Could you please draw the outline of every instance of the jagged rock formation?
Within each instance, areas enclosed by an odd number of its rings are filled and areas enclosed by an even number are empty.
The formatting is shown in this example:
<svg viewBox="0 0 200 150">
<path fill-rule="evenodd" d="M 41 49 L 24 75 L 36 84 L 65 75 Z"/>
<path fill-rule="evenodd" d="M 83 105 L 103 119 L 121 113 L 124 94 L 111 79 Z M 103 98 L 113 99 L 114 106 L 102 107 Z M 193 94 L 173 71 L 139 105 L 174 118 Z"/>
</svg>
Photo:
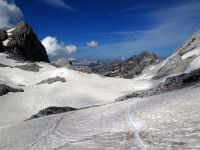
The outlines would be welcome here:
<svg viewBox="0 0 200 150">
<path fill-rule="evenodd" d="M 78 110 L 76 108 L 68 107 L 49 107 L 40 111 L 35 115 L 31 116 L 31 118 L 30 119 L 26 119 L 29 120 L 34 119 L 50 115 L 63 113 L 71 111 L 73 111 Z"/>
<path fill-rule="evenodd" d="M 157 95 L 168 92 L 173 91 L 179 89 L 185 88 L 191 86 L 198 85 L 200 82 L 200 69 L 196 70 L 195 70 L 189 73 L 185 73 L 175 76 L 170 77 L 165 80 L 166 81 L 160 84 L 154 88 L 149 90 L 139 91 L 125 96 L 121 97 L 115 101 L 121 101 L 126 100 L 132 98 L 137 98 L 137 97 L 141 98 L 150 96 Z"/>
<path fill-rule="evenodd" d="M 132 78 L 141 74 L 144 69 L 149 66 L 153 64 L 155 64 L 159 62 L 159 61 L 158 57 L 154 54 L 149 52 L 142 52 L 141 54 L 133 56 L 126 60 L 122 62 L 118 63 L 119 62 L 114 62 L 103 65 L 103 66 L 92 69 L 93 72 L 110 77 L 121 76 L 119 77 L 128 78 Z"/>
<path fill-rule="evenodd" d="M 65 78 L 59 77 L 61 76 L 57 76 L 53 78 L 49 78 L 38 83 L 37 85 L 44 84 L 48 83 L 46 84 L 52 84 L 56 82 L 66 82 Z"/>
<path fill-rule="evenodd" d="M 185 54 L 192 51 L 200 46 L 200 31 L 198 32 L 180 46 L 172 56 L 168 58 L 164 61 L 162 66 L 158 71 L 156 75 L 155 74 L 154 79 L 159 79 L 166 76 L 173 74 L 178 74 L 183 72 L 188 68 L 191 63 L 197 56 L 198 55 L 194 55 L 196 54 L 190 56 L 186 58 L 184 58 L 184 54 Z"/>
<path fill-rule="evenodd" d="M 6 95 L 7 93 L 12 92 L 24 92 L 24 90 L 23 89 L 19 89 L 13 88 L 9 86 L 4 84 L 0 84 L 0 96 Z"/>
<path fill-rule="evenodd" d="M 10 53 L 13 53 L 17 55 L 23 56 L 26 60 L 35 61 L 40 61 L 49 62 L 49 60 L 46 51 L 44 47 L 38 39 L 37 37 L 30 26 L 26 23 L 25 22 L 21 22 L 17 24 L 15 28 L 4 30 L 0 30 L 0 52 L 6 51 Z"/>
</svg>

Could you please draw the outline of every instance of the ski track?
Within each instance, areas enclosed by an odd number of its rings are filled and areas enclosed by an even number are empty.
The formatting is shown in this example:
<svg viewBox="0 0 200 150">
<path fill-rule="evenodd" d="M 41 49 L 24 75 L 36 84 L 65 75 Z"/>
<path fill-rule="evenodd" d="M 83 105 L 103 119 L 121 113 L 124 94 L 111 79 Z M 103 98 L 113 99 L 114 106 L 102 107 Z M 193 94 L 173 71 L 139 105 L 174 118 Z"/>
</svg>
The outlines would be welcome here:
<svg viewBox="0 0 200 150">
<path fill-rule="evenodd" d="M 129 105 L 128 108 L 128 110 L 127 115 L 132 129 L 134 137 L 134 142 L 138 148 L 140 150 L 147 150 L 147 146 L 143 140 L 141 138 L 139 132 L 141 131 L 138 129 L 138 125 L 136 123 L 136 119 L 135 121 L 133 116 L 132 114 L 132 118 L 130 112 L 130 107 L 133 105 Z"/>
<path fill-rule="evenodd" d="M 31 149 L 35 147 L 33 146 L 36 146 L 39 141 L 43 138 L 48 138 L 46 137 L 50 134 L 54 134 L 54 132 L 57 128 L 62 120 L 64 119 L 65 115 L 63 115 L 57 119 L 47 127 L 47 131 L 42 133 L 30 146 L 31 146 Z"/>
</svg>

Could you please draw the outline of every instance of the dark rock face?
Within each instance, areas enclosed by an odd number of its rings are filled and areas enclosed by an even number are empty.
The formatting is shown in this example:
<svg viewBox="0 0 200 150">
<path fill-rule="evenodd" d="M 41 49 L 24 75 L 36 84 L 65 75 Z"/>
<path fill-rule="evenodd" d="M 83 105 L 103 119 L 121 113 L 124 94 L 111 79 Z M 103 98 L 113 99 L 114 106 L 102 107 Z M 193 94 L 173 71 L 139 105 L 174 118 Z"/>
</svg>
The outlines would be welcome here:
<svg viewBox="0 0 200 150">
<path fill-rule="evenodd" d="M 35 115 L 31 116 L 31 118 L 30 119 L 26 119 L 29 120 L 34 119 L 50 115 L 63 113 L 71 111 L 73 111 L 78 110 L 76 108 L 68 107 L 49 107 L 40 111 Z"/>
<path fill-rule="evenodd" d="M 95 68 L 92 70 L 93 72 L 101 74 L 106 76 L 111 77 L 119 76 L 125 78 L 132 78 L 138 75 L 140 75 L 145 68 L 153 64 L 159 63 L 158 62 L 158 58 L 155 54 L 147 52 L 142 52 L 141 54 L 133 56 L 130 58 L 120 63 L 116 62 L 112 62 L 112 63 L 101 66 L 102 67 Z"/>
<path fill-rule="evenodd" d="M 49 78 L 38 83 L 37 85 L 44 84 L 52 84 L 56 82 L 65 82 L 67 81 L 63 78 L 59 76 L 57 76 L 53 78 Z"/>
<path fill-rule="evenodd" d="M 175 76 L 170 77 L 165 80 L 165 82 L 160 84 L 156 87 L 152 89 L 148 90 L 141 91 L 133 93 L 129 95 L 124 96 L 116 100 L 117 101 L 121 101 L 126 100 L 130 98 L 134 98 L 139 97 L 141 98 L 156 95 L 158 95 L 162 93 L 173 91 L 175 90 L 184 88 L 196 85 L 199 83 L 200 83 L 200 69 L 196 70 L 195 70 L 189 73 L 185 73 Z"/>
<path fill-rule="evenodd" d="M 8 36 L 6 31 L 1 29 L 0 30 L 0 41 L 4 41 L 9 38 L 8 37 Z"/>
<path fill-rule="evenodd" d="M 17 25 L 13 31 L 10 31 L 9 40 L 10 41 L 6 44 L 8 45 L 3 48 L 8 52 L 23 56 L 26 60 L 35 61 L 40 61 L 49 62 L 49 60 L 46 51 L 44 47 L 38 39 L 37 37 L 30 26 L 26 23 L 24 22 L 22 22 L 18 24 Z"/>
<path fill-rule="evenodd" d="M 0 42 L 0 53 L 5 51 L 5 49 L 1 41 Z"/>
<path fill-rule="evenodd" d="M 39 72 L 39 69 L 42 68 L 35 63 L 32 63 L 30 64 L 18 66 L 14 66 L 16 67 L 26 71 Z"/>
<path fill-rule="evenodd" d="M 19 89 L 13 88 L 9 86 L 4 84 L 0 84 L 0 96 L 6 95 L 7 93 L 12 92 L 24 92 L 24 90 L 23 89 Z"/>
</svg>

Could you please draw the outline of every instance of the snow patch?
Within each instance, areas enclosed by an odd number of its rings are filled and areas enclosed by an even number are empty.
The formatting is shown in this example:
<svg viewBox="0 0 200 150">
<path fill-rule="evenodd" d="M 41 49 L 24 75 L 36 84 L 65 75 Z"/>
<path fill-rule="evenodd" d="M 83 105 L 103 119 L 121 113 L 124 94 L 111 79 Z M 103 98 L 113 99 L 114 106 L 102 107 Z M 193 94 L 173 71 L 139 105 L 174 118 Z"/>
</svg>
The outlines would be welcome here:
<svg viewBox="0 0 200 150">
<path fill-rule="evenodd" d="M 186 59 L 195 55 L 199 56 L 200 54 L 200 47 L 197 48 L 185 54 L 181 57 L 183 61 L 185 59 Z"/>
<path fill-rule="evenodd" d="M 8 30 L 7 29 L 7 33 L 9 33 L 15 30 L 17 28 L 12 28 Z"/>
<path fill-rule="evenodd" d="M 187 68 L 185 72 L 191 72 L 192 71 L 200 68 L 200 56 L 196 58 L 191 62 L 191 63 L 189 67 Z"/>
<path fill-rule="evenodd" d="M 10 39 L 6 39 L 8 40 L 3 41 L 3 45 L 6 46 L 7 46 L 9 41 L 10 41 Z"/>
</svg>

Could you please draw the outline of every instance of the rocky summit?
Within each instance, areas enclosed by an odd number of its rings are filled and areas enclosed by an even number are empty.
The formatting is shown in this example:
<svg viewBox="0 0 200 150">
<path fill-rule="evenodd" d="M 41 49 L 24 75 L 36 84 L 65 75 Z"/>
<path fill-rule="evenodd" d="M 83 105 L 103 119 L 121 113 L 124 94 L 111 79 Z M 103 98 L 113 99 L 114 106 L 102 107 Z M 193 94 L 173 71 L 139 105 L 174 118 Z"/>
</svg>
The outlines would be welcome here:
<svg viewBox="0 0 200 150">
<path fill-rule="evenodd" d="M 24 22 L 21 22 L 17 24 L 16 27 L 10 28 L 4 28 L 0 29 L 0 52 L 4 52 L 5 51 L 9 53 L 17 55 L 24 58 L 25 60 L 34 61 L 40 61 L 49 62 L 48 56 L 46 52 L 45 48 L 38 39 L 36 35 L 31 27 L 31 26 Z"/>
<path fill-rule="evenodd" d="M 153 53 L 147 52 L 145 51 L 138 55 L 135 55 L 126 60 L 122 62 L 114 61 L 110 63 L 108 63 L 104 65 L 99 67 L 93 68 L 93 72 L 110 77 L 115 77 L 117 76 L 125 78 L 132 78 L 137 76 L 141 74 L 144 69 L 149 66 L 155 64 L 157 64 L 159 61 L 158 57 Z"/>
</svg>

